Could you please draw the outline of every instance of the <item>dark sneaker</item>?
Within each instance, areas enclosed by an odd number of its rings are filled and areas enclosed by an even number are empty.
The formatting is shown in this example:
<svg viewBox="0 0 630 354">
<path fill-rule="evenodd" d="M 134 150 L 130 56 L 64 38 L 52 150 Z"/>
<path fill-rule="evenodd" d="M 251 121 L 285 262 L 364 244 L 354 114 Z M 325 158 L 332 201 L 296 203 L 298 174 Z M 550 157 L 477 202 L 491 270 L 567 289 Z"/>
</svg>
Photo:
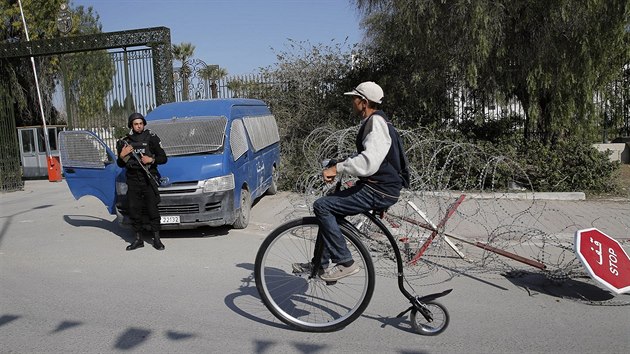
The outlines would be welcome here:
<svg viewBox="0 0 630 354">
<path fill-rule="evenodd" d="M 312 265 L 309 261 L 308 263 L 293 263 L 292 265 L 292 269 L 293 273 L 299 273 L 310 272 L 311 268 L 312 270 Z"/>
<path fill-rule="evenodd" d="M 303 273 L 310 273 L 312 270 L 312 265 L 309 261 L 308 263 L 293 263 L 292 266 L 292 271 L 294 274 Z M 317 274 L 320 275 L 324 273 L 324 269 L 320 269 Z"/>
<path fill-rule="evenodd" d="M 164 244 L 158 239 L 153 241 L 153 247 L 158 250 L 164 250 L 165 248 Z"/>
<path fill-rule="evenodd" d="M 135 239 L 131 244 L 126 247 L 126 250 L 129 251 L 134 250 L 138 248 L 144 247 L 144 241 L 141 239 Z"/>
<path fill-rule="evenodd" d="M 355 261 L 352 265 L 346 267 L 346 266 L 339 264 L 336 265 L 331 269 L 320 276 L 321 279 L 328 282 L 334 282 L 351 275 L 358 273 L 360 269 L 358 265 Z"/>
</svg>

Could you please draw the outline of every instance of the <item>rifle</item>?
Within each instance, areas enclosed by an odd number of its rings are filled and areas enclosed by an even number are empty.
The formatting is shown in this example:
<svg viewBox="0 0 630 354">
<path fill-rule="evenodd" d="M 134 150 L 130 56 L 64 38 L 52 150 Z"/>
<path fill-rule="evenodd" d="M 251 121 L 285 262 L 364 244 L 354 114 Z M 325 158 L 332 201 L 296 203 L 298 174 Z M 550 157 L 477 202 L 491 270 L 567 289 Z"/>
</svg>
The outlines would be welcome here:
<svg viewBox="0 0 630 354">
<path fill-rule="evenodd" d="M 158 187 L 159 187 L 160 183 L 156 178 L 142 162 L 141 158 L 140 157 L 136 151 L 132 148 L 131 154 L 141 167 L 149 179 L 149 183 L 158 199 L 158 204 L 160 200 L 160 195 Z M 122 139 L 122 142 L 126 145 L 130 145 L 126 140 Z"/>
</svg>

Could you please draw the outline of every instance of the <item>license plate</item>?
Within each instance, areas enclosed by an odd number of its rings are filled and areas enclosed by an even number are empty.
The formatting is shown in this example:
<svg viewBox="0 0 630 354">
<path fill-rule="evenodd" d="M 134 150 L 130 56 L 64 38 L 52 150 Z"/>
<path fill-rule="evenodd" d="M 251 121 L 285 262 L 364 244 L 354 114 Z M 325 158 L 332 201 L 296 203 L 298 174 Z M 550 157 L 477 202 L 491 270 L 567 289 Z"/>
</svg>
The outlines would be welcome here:
<svg viewBox="0 0 630 354">
<path fill-rule="evenodd" d="M 176 224 L 180 223 L 180 216 L 161 216 L 160 224 Z"/>
</svg>

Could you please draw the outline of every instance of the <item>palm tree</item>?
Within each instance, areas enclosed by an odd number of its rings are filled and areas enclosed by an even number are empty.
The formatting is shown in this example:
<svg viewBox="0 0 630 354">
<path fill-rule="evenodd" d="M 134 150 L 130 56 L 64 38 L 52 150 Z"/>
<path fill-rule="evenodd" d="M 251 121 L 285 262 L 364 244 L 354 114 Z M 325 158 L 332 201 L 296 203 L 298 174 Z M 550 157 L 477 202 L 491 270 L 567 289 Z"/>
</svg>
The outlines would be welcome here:
<svg viewBox="0 0 630 354">
<path fill-rule="evenodd" d="M 227 84 L 228 89 L 233 92 L 233 97 L 243 97 L 246 84 L 243 80 L 239 79 L 230 80 Z"/>
<path fill-rule="evenodd" d="M 217 81 L 227 76 L 229 74 L 225 68 L 221 68 L 217 65 L 209 65 L 201 69 L 199 73 L 201 77 L 205 80 L 210 81 L 210 83 L 212 98 L 217 98 L 218 96 L 217 89 L 217 85 L 216 81 Z"/>
<path fill-rule="evenodd" d="M 195 47 L 192 43 L 183 43 L 176 45 L 177 44 L 172 45 L 172 51 L 174 59 L 179 61 L 182 63 L 180 71 L 180 75 L 182 79 L 182 101 L 188 101 L 188 78 L 191 73 L 187 63 L 188 59 L 193 56 Z"/>
</svg>

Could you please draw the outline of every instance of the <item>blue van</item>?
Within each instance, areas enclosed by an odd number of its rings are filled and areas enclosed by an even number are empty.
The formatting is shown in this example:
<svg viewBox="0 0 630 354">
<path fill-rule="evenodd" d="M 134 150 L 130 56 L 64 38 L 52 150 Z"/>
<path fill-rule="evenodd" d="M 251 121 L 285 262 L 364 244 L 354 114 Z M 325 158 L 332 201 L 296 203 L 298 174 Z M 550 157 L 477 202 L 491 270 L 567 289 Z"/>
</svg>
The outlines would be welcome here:
<svg viewBox="0 0 630 354">
<path fill-rule="evenodd" d="M 266 193 L 276 194 L 278 186 L 278 170 L 280 159 L 279 136 L 277 124 L 267 105 L 263 101 L 252 99 L 212 99 L 162 104 L 146 115 L 147 127 L 159 136 L 169 161 L 158 167 L 161 177 L 159 210 L 163 229 L 184 229 L 205 226 L 231 225 L 235 228 L 244 228 L 248 225 L 252 201 Z M 102 201 L 121 223 L 128 224 L 127 211 L 125 173 L 116 163 L 116 154 L 94 134 L 88 131 L 64 131 L 59 136 L 61 165 L 68 185 L 75 199 L 88 195 L 93 195 Z"/>
</svg>

